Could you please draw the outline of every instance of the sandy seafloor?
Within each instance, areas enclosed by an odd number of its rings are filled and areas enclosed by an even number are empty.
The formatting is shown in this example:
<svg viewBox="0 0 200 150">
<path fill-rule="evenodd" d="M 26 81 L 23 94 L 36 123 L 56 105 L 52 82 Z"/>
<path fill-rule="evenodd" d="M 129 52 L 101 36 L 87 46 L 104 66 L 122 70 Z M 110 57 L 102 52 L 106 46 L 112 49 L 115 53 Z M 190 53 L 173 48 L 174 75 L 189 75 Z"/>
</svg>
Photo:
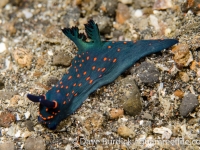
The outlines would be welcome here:
<svg viewBox="0 0 200 150">
<path fill-rule="evenodd" d="M 97 150 L 126 149 L 199 149 L 200 145 L 200 108 L 197 101 L 200 100 L 200 21 L 199 1 L 193 2 L 189 0 L 187 5 L 181 0 L 164 1 L 144 0 L 115 0 L 102 1 L 100 0 L 24 0 L 1 0 L 0 5 L 0 122 L 0 149 L 13 150 L 15 149 L 38 150 L 99 149 Z M 79 109 L 65 120 L 61 122 L 56 131 L 49 130 L 37 122 L 38 108 L 39 105 L 29 101 L 26 97 L 26 93 L 40 94 L 44 94 L 48 88 L 55 84 L 69 68 L 70 62 L 77 52 L 77 48 L 68 38 L 64 36 L 60 30 L 61 27 L 67 27 L 78 26 L 80 31 L 84 32 L 84 24 L 92 17 L 99 27 L 102 40 L 113 40 L 111 41 L 123 40 L 130 41 L 144 39 L 174 38 L 179 40 L 179 45 L 156 54 L 153 54 L 141 59 L 112 83 L 99 88 L 96 92 L 92 93 Z M 142 108 L 136 116 L 130 115 L 125 111 L 112 118 L 111 110 L 115 109 L 115 113 L 122 110 L 125 106 L 119 102 L 119 97 L 127 94 L 128 86 L 132 86 L 132 82 L 123 88 L 123 81 L 127 79 L 134 80 L 138 88 L 141 95 Z M 159 75 L 156 80 L 151 80 L 152 76 L 148 72 L 145 81 L 140 78 L 141 72 L 137 73 L 137 69 L 143 62 L 150 62 L 157 71 L 153 72 Z M 184 100 L 187 105 L 192 105 L 192 100 L 196 105 L 189 112 L 185 112 L 184 108 L 180 111 L 180 106 Z M 192 7 L 188 9 L 190 3 L 195 3 L 196 8 Z"/>
</svg>

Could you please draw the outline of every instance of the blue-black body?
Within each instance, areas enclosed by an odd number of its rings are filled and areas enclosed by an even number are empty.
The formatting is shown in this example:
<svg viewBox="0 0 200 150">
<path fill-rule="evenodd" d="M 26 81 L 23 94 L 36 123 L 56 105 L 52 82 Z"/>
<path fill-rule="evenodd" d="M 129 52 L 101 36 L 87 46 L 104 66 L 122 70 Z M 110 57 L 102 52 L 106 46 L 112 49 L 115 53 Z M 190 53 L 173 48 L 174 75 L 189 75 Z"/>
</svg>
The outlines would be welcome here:
<svg viewBox="0 0 200 150">
<path fill-rule="evenodd" d="M 147 55 L 158 52 L 162 50 L 170 47 L 179 42 L 173 39 L 155 40 L 142 40 L 134 42 L 132 41 L 111 42 L 111 41 L 106 42 L 102 42 L 100 39 L 98 27 L 91 19 L 85 26 L 87 35 L 91 40 L 90 42 L 86 42 L 86 35 L 78 33 L 78 28 L 74 27 L 70 29 L 68 28 L 62 29 L 63 33 L 67 36 L 76 44 L 78 48 L 78 52 L 76 56 L 72 61 L 71 67 L 68 71 L 56 85 L 50 90 L 46 93 L 46 97 L 43 97 L 37 100 L 36 96 L 28 95 L 29 99 L 35 102 L 41 102 L 40 107 L 40 112 L 39 121 L 47 125 L 48 129 L 55 129 L 59 122 L 66 118 L 77 110 L 88 96 L 98 88 L 115 80 L 117 77 L 141 58 Z M 56 103 L 54 105 L 52 102 L 52 106 L 44 104 L 49 101 Z"/>
</svg>

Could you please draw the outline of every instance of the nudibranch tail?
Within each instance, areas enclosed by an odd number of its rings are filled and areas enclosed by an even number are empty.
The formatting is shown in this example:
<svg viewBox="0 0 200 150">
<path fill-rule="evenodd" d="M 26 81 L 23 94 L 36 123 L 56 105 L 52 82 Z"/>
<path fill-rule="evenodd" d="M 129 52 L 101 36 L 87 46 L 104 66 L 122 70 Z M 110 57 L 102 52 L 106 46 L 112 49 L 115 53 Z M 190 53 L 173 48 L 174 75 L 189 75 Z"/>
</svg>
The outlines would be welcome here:
<svg viewBox="0 0 200 150">
<path fill-rule="evenodd" d="M 29 94 L 27 94 L 28 99 L 32 101 L 33 102 L 40 102 L 40 104 L 48 108 L 55 108 L 57 104 L 57 102 L 52 101 L 54 102 L 45 99 L 45 96 L 37 96 Z"/>
<path fill-rule="evenodd" d="M 89 38 L 93 41 L 95 45 L 100 45 L 101 43 L 100 35 L 98 27 L 97 23 L 96 25 L 95 22 L 93 20 L 89 20 L 87 24 L 85 24 L 85 30 L 87 34 L 88 38 Z"/>
</svg>

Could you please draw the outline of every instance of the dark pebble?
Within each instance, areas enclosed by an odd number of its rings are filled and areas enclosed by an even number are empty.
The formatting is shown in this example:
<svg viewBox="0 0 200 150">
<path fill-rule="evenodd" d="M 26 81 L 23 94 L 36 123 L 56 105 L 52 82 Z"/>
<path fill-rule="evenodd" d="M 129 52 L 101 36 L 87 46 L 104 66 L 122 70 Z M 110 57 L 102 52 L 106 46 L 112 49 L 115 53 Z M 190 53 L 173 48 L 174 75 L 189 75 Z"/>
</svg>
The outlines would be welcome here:
<svg viewBox="0 0 200 150">
<path fill-rule="evenodd" d="M 33 125 L 34 126 L 33 122 L 28 120 L 27 122 L 26 120 L 26 126 L 29 131 L 34 131 Z"/>
<path fill-rule="evenodd" d="M 134 80 L 129 75 L 128 77 L 122 80 L 121 79 L 121 83 L 120 88 L 125 90 L 123 90 L 124 92 L 124 96 L 121 97 L 123 98 L 120 98 L 122 102 L 123 108 L 126 114 L 133 116 L 135 116 L 139 114 L 140 114 L 141 110 L 142 110 L 142 106 L 141 99 L 142 99 L 138 88 L 137 85 L 136 85 Z"/>
<path fill-rule="evenodd" d="M 141 65 L 136 68 L 136 70 L 135 70 L 138 75 L 138 76 L 143 83 L 151 85 L 151 84 L 159 82 L 160 71 L 159 73 L 158 69 L 154 66 L 154 64 L 147 62 L 142 62 Z"/>
<path fill-rule="evenodd" d="M 199 103 L 197 97 L 193 94 L 190 93 L 188 94 L 183 98 L 179 109 L 180 113 L 181 116 L 185 117 L 191 112 L 195 109 L 195 107 L 199 105 Z"/>
</svg>

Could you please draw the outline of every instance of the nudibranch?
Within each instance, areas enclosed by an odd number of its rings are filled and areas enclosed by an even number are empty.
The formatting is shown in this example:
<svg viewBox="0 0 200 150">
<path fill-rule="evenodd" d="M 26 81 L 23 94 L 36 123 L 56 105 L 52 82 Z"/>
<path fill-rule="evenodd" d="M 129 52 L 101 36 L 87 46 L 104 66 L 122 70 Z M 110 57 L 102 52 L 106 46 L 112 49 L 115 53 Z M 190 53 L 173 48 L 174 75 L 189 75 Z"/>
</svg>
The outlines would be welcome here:
<svg viewBox="0 0 200 150">
<path fill-rule="evenodd" d="M 164 49 L 166 49 L 179 42 L 175 39 L 166 39 L 150 40 L 128 41 L 119 41 L 115 42 L 109 41 L 101 41 L 98 26 L 93 20 L 89 20 L 87 24 L 85 24 L 85 29 L 87 36 L 83 33 L 79 33 L 79 29 L 77 27 L 67 28 L 62 29 L 62 32 L 70 39 L 74 42 L 78 49 L 77 55 L 75 57 L 72 61 L 71 66 L 68 71 L 57 84 L 48 91 L 45 96 L 41 95 L 37 96 L 29 94 L 27 96 L 31 101 L 40 103 L 38 121 L 46 125 L 49 129 L 54 130 L 59 123 L 77 110 L 88 96 L 98 88 L 115 80 L 117 77 L 141 58 L 147 55 L 158 52 Z M 91 41 L 86 41 L 88 37 Z"/>
</svg>

